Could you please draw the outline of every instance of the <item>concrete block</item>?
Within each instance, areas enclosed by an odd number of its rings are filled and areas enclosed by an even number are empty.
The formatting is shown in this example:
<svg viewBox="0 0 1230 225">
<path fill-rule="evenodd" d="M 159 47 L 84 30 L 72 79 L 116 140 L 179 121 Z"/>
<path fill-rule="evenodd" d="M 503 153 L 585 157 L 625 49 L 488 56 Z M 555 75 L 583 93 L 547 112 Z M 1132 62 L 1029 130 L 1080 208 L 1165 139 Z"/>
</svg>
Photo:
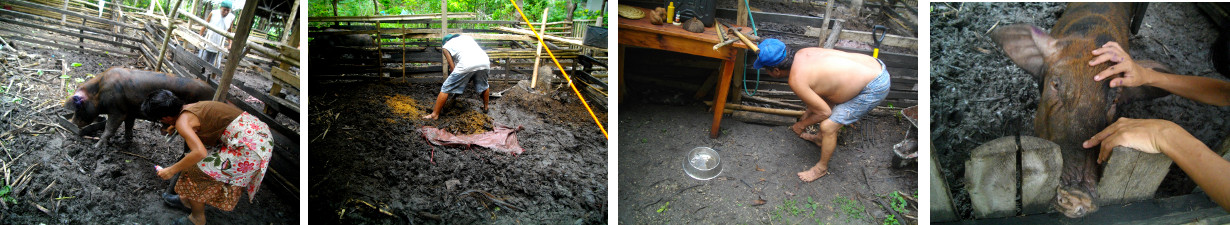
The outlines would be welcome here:
<svg viewBox="0 0 1230 225">
<path fill-rule="evenodd" d="M 1057 144 L 1045 139 L 1029 136 L 1022 136 L 1020 141 L 1021 151 L 1021 189 L 1022 213 L 1027 214 L 1045 213 L 1054 210 L 1051 206 L 1053 200 L 1056 195 L 1056 189 L 1060 184 L 1060 177 L 1062 173 L 1062 156 L 1060 148 Z"/>
<path fill-rule="evenodd" d="M 934 154 L 936 151 L 933 145 L 931 146 L 930 169 L 930 194 L 931 222 L 941 222 L 954 221 L 959 219 L 956 215 L 955 209 L 950 194 L 950 189 L 939 169 L 939 164 Z"/>
<path fill-rule="evenodd" d="M 965 162 L 965 168 L 966 188 L 970 195 L 975 217 L 980 218 L 992 218 L 1013 216 L 1016 211 L 1016 198 L 1019 186 L 1018 179 L 1017 151 L 1018 147 L 1015 137 L 1004 137 L 987 142 L 973 150 L 969 160 Z"/>
<path fill-rule="evenodd" d="M 1163 154 L 1153 154 L 1145 153 L 1126 147 L 1115 147 L 1110 158 L 1105 163 L 1102 177 L 1098 185 L 1099 205 L 1119 204 L 1151 199 L 1167 173 L 1173 161 Z"/>
</svg>

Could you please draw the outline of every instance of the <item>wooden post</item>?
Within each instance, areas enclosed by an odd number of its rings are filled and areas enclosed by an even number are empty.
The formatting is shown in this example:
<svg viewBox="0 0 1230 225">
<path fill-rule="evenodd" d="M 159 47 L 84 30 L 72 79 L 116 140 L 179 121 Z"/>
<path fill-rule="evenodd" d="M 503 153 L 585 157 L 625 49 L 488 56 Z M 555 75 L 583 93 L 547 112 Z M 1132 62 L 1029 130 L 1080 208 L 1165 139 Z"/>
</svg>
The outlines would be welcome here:
<svg viewBox="0 0 1230 225">
<path fill-rule="evenodd" d="M 953 221 L 959 219 L 956 215 L 952 200 L 950 194 L 950 189 L 940 172 L 940 167 L 935 154 L 936 151 L 933 145 L 931 145 L 930 170 L 930 194 L 930 214 L 933 222 L 940 222 Z"/>
<path fill-rule="evenodd" d="M 832 19 L 832 7 L 834 3 L 834 0 L 827 0 L 826 6 L 826 10 L 824 16 L 824 18 L 821 29 L 823 32 L 821 33 L 819 43 L 822 47 L 825 42 L 827 35 L 832 30 L 829 27 L 830 22 Z M 860 7 L 859 5 L 855 7 Z"/>
<path fill-rule="evenodd" d="M 1157 189 L 1168 172 L 1173 161 L 1165 155 L 1144 153 L 1127 147 L 1114 147 L 1109 159 L 1105 162 L 1103 176 L 1098 183 L 1099 205 L 1128 203 L 1152 198 Z"/>
<path fill-rule="evenodd" d="M 236 31 L 235 38 L 232 42 L 229 52 L 228 61 L 223 71 L 223 75 L 219 82 L 219 85 L 213 99 L 215 101 L 223 101 L 225 100 L 236 68 L 239 64 L 245 53 L 245 49 L 247 45 L 247 39 L 251 30 L 254 14 L 257 7 L 257 0 L 247 0 L 241 15 L 238 28 Z"/>
<path fill-rule="evenodd" d="M 297 30 L 298 30 L 298 24 L 294 22 L 296 17 L 299 10 L 298 9 L 303 1 L 299 0 L 295 0 L 295 2 L 293 6 L 290 14 L 286 21 L 281 39 L 283 43 L 289 43 L 288 36 L 289 38 L 289 34 Z"/>
<path fill-rule="evenodd" d="M 542 61 L 541 56 L 543 45 L 542 47 L 543 42 L 542 35 L 544 35 L 545 29 L 545 24 L 547 19 L 548 13 L 549 8 L 544 8 L 543 15 L 541 19 L 539 35 L 537 36 L 538 42 L 536 45 L 537 52 L 534 64 L 534 70 L 532 76 L 531 85 L 531 89 L 536 89 L 537 80 L 539 69 L 540 62 Z"/>
<path fill-rule="evenodd" d="M 66 15 L 62 13 L 61 14 L 61 26 L 65 25 L 66 23 Z M 64 2 L 63 9 L 67 11 L 68 10 L 69 0 L 64 0 Z M 151 3 L 151 7 L 150 9 L 152 10 L 153 3 L 152 5 Z"/>
<path fill-rule="evenodd" d="M 448 10 L 447 9 L 447 0 L 441 0 L 441 25 L 440 34 L 442 38 L 446 35 L 448 25 L 447 14 Z M 449 70 L 448 66 L 447 57 L 443 54 L 441 55 L 442 71 L 442 75 L 447 78 L 449 74 Z M 443 49 L 443 46 L 440 47 Z M 443 50 L 440 51 L 443 52 Z"/>
<path fill-rule="evenodd" d="M 1060 186 L 1059 179 L 1062 173 L 1062 164 L 1061 149 L 1057 144 L 1045 139 L 1029 136 L 1020 136 L 1019 146 L 1021 159 L 1019 165 L 1021 177 L 1021 213 L 1028 214 L 1044 213 L 1052 210 L 1051 204 L 1056 195 L 1056 187 Z"/>
<path fill-rule="evenodd" d="M 576 8 L 576 5 L 573 0 L 567 0 L 566 3 L 567 4 L 566 11 L 567 11 L 565 20 L 574 26 L 574 31 L 576 28 L 575 24 L 573 24 L 574 12 Z"/>
<path fill-rule="evenodd" d="M 168 26 L 164 39 L 160 46 L 159 55 L 155 64 L 155 71 L 161 71 L 162 63 L 166 55 L 167 46 L 169 41 L 173 36 L 173 32 L 175 29 L 175 23 L 174 19 L 178 13 L 179 10 L 173 10 L 167 18 Z M 178 9 L 183 0 L 177 0 L 175 5 L 173 9 Z"/>
<path fill-rule="evenodd" d="M 730 87 L 730 81 L 734 66 L 734 61 L 727 58 L 721 68 L 722 72 L 722 76 L 719 81 L 718 88 L 718 92 L 714 102 L 715 107 L 713 108 L 714 114 L 713 124 L 711 125 L 710 138 L 712 139 L 716 139 L 719 133 L 720 123 L 723 110 L 727 100 L 727 93 Z"/>
<path fill-rule="evenodd" d="M 1020 186 L 1018 182 L 1017 145 L 1014 137 L 1005 137 L 990 141 L 974 149 L 970 154 L 970 159 L 965 162 L 965 175 L 966 185 L 972 205 L 974 218 L 992 218 L 1005 217 L 1014 215 L 1017 209 L 1016 202 L 1017 193 Z"/>
</svg>

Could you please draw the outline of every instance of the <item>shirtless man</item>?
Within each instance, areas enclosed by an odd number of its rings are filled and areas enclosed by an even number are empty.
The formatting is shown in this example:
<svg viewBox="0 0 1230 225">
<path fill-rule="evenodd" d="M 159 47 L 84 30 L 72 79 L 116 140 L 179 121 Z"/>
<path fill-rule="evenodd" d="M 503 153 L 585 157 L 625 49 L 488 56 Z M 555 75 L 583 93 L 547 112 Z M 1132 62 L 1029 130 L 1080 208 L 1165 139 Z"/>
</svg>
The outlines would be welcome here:
<svg viewBox="0 0 1230 225">
<path fill-rule="evenodd" d="M 441 49 L 449 69 L 449 74 L 441 88 L 431 114 L 422 117 L 427 120 L 434 120 L 438 118 L 450 94 L 462 94 L 470 81 L 474 80 L 476 92 L 481 93 L 483 102 L 482 110 L 486 112 L 488 105 L 490 93 L 488 81 L 488 71 L 491 67 L 488 55 L 472 37 L 455 34 L 448 34 L 443 39 L 444 44 Z"/>
<path fill-rule="evenodd" d="M 876 106 L 887 96 L 891 82 L 890 77 L 882 61 L 866 55 L 821 48 L 805 48 L 799 50 L 791 57 L 787 48 L 781 41 L 774 39 L 767 39 L 758 45 L 760 52 L 753 66 L 757 69 L 764 68 L 771 77 L 788 78 L 788 84 L 795 93 L 806 105 L 806 109 L 799 121 L 789 127 L 801 138 L 812 141 L 821 148 L 821 159 L 812 167 L 797 174 L 800 179 L 808 183 L 828 174 L 827 165 L 835 149 L 837 134 L 842 126 L 852 124 Z M 818 135 L 803 132 L 805 127 L 815 123 L 820 123 L 820 131 Z"/>
</svg>

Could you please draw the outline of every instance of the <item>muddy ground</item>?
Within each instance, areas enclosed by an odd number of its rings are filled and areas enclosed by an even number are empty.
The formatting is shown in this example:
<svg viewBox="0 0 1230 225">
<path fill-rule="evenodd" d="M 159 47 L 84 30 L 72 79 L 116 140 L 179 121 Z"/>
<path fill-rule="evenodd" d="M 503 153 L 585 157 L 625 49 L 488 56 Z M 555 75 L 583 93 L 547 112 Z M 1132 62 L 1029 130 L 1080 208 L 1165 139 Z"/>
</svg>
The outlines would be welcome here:
<svg viewBox="0 0 1230 225">
<path fill-rule="evenodd" d="M 9 41 L 20 53 L 7 49 L 0 50 L 0 76 L 6 88 L 0 99 L 0 148 L 4 153 L 0 157 L 7 169 L 6 183 L 16 183 L 21 173 L 28 170 L 29 181 L 15 187 L 17 204 L 9 204 L 0 211 L 0 220 L 7 224 L 106 224 L 139 223 L 166 224 L 188 213 L 165 206 L 160 200 L 160 195 L 168 185 L 155 174 L 154 165 L 171 165 L 182 157 L 183 138 L 168 138 L 160 134 L 153 122 L 138 120 L 132 141 L 121 135 L 113 138 L 111 144 L 99 149 L 91 148 L 97 140 L 78 137 L 58 126 L 55 116 L 70 113 L 62 108 L 63 100 L 71 94 L 62 86 L 75 87 L 75 78 L 86 79 L 88 74 L 99 74 L 111 67 L 123 67 L 152 70 L 143 60 L 134 57 L 102 56 Z M 298 202 L 284 202 L 267 182 L 251 203 L 243 196 L 233 211 L 226 212 L 211 207 L 205 212 L 209 223 L 230 224 L 299 224 Z M 61 70 L 59 60 L 83 65 L 67 70 L 68 79 L 61 79 L 59 71 L 16 70 L 13 66 L 36 69 Z M 259 76 L 237 73 L 236 80 L 256 82 Z M 51 34 L 57 42 L 76 43 L 77 39 Z M 283 116 L 278 120 L 298 126 Z M 51 213 L 41 212 L 37 207 L 42 207 Z M 0 32 L 3 37 L 13 34 Z M 276 181 L 271 176 L 265 181 Z M 30 32 L 49 35 L 40 31 Z M 90 45 L 99 44 L 87 40 Z"/>
<path fill-rule="evenodd" d="M 509 82 L 492 81 L 492 93 L 506 90 L 500 98 L 492 97 L 489 113 L 481 113 L 481 101 L 471 87 L 446 106 L 438 121 L 424 121 L 419 116 L 430 114 L 441 83 L 420 83 L 363 81 L 322 81 L 314 84 L 309 115 L 313 125 L 310 134 L 311 153 L 309 183 L 311 187 L 309 217 L 313 222 L 352 224 L 376 224 L 431 223 L 454 224 L 487 223 L 510 224 L 518 223 L 585 224 L 606 223 L 607 140 L 568 87 L 539 89 L 549 92 L 530 92 Z M 516 134 L 525 153 L 514 156 L 476 146 L 472 148 L 430 146 L 416 129 L 430 125 L 457 133 L 475 133 L 491 129 L 494 124 L 524 127 Z M 470 190 L 487 192 L 521 209 L 498 207 L 461 194 Z M 605 110 L 595 109 L 599 118 L 607 125 Z"/>
<path fill-rule="evenodd" d="M 712 115 L 702 101 L 690 98 L 690 93 L 629 81 L 625 100 L 620 106 L 619 199 L 621 223 L 642 224 L 693 223 L 702 224 L 767 223 L 846 223 L 863 224 L 884 222 L 887 214 L 876 202 L 887 205 L 891 202 L 883 196 L 898 190 L 913 198 L 917 193 L 917 168 L 895 169 L 890 167 L 893 146 L 905 138 L 912 125 L 901 117 L 884 114 L 868 115 L 839 133 L 837 148 L 829 165 L 830 174 L 812 183 L 803 183 L 795 174 L 812 166 L 820 159 L 820 149 L 814 143 L 799 138 L 785 126 L 767 126 L 741 122 L 728 115 L 724 117 L 719 138 L 708 138 Z M 695 180 L 684 173 L 682 166 L 686 153 L 696 147 L 710 147 L 717 150 L 722 160 L 723 170 L 719 177 L 706 181 Z M 908 215 L 916 215 L 916 201 L 908 200 Z M 753 205 L 758 198 L 766 201 L 765 205 Z M 635 77 L 632 69 L 624 73 Z M 898 221 L 913 221 L 895 216 Z M 916 131 L 908 134 L 916 137 Z"/>
<path fill-rule="evenodd" d="M 931 65 L 932 138 L 942 174 L 949 184 L 960 218 L 971 218 L 972 209 L 964 185 L 964 161 L 968 159 L 969 151 L 989 140 L 1010 135 L 1033 135 L 1033 119 L 1038 102 L 1039 87 L 1033 78 L 1014 64 L 990 38 L 987 33 L 996 24 L 1031 23 L 1049 31 L 1063 11 L 1064 3 L 933 3 L 931 17 Z M 1178 74 L 1203 76 L 1224 79 L 1215 72 L 1208 56 L 1208 50 L 1217 35 L 1216 30 L 1192 3 L 1154 3 L 1149 5 L 1140 33 L 1132 36 L 1129 52 L 1133 58 L 1159 61 L 1168 65 Z M 1230 114 L 1230 108 L 1205 105 L 1172 95 L 1154 100 L 1131 103 L 1121 108 L 1121 116 L 1133 118 L 1156 118 L 1174 121 L 1209 146 L 1215 146 L 1230 133 L 1230 126 L 1224 116 Z M 1177 167 L 1173 167 L 1156 194 L 1158 198 L 1190 193 L 1195 186 Z"/>
</svg>

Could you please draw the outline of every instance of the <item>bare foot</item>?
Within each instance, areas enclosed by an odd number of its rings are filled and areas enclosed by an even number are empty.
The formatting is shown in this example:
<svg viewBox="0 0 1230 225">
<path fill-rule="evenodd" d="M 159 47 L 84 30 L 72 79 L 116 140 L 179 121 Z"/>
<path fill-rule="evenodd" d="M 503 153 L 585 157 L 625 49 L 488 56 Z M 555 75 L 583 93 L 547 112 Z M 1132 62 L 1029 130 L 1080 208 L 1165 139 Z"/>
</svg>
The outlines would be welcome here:
<svg viewBox="0 0 1230 225">
<path fill-rule="evenodd" d="M 807 133 L 802 133 L 799 137 L 806 140 L 813 142 L 816 145 L 822 148 L 823 148 L 821 138 L 819 135 Z"/>
<path fill-rule="evenodd" d="M 438 114 L 433 113 L 422 117 L 422 119 L 427 120 L 436 120 L 438 118 Z"/>
<path fill-rule="evenodd" d="M 807 170 L 797 173 L 800 179 L 805 182 L 810 182 L 820 178 L 828 174 L 827 168 L 820 168 L 819 166 L 815 166 Z"/>
<path fill-rule="evenodd" d="M 797 124 L 793 124 L 795 125 L 791 125 L 790 128 L 796 135 L 800 135 L 804 134 L 804 128 L 807 126 L 802 127 L 798 127 Z M 802 137 L 801 135 L 800 137 Z"/>
</svg>

